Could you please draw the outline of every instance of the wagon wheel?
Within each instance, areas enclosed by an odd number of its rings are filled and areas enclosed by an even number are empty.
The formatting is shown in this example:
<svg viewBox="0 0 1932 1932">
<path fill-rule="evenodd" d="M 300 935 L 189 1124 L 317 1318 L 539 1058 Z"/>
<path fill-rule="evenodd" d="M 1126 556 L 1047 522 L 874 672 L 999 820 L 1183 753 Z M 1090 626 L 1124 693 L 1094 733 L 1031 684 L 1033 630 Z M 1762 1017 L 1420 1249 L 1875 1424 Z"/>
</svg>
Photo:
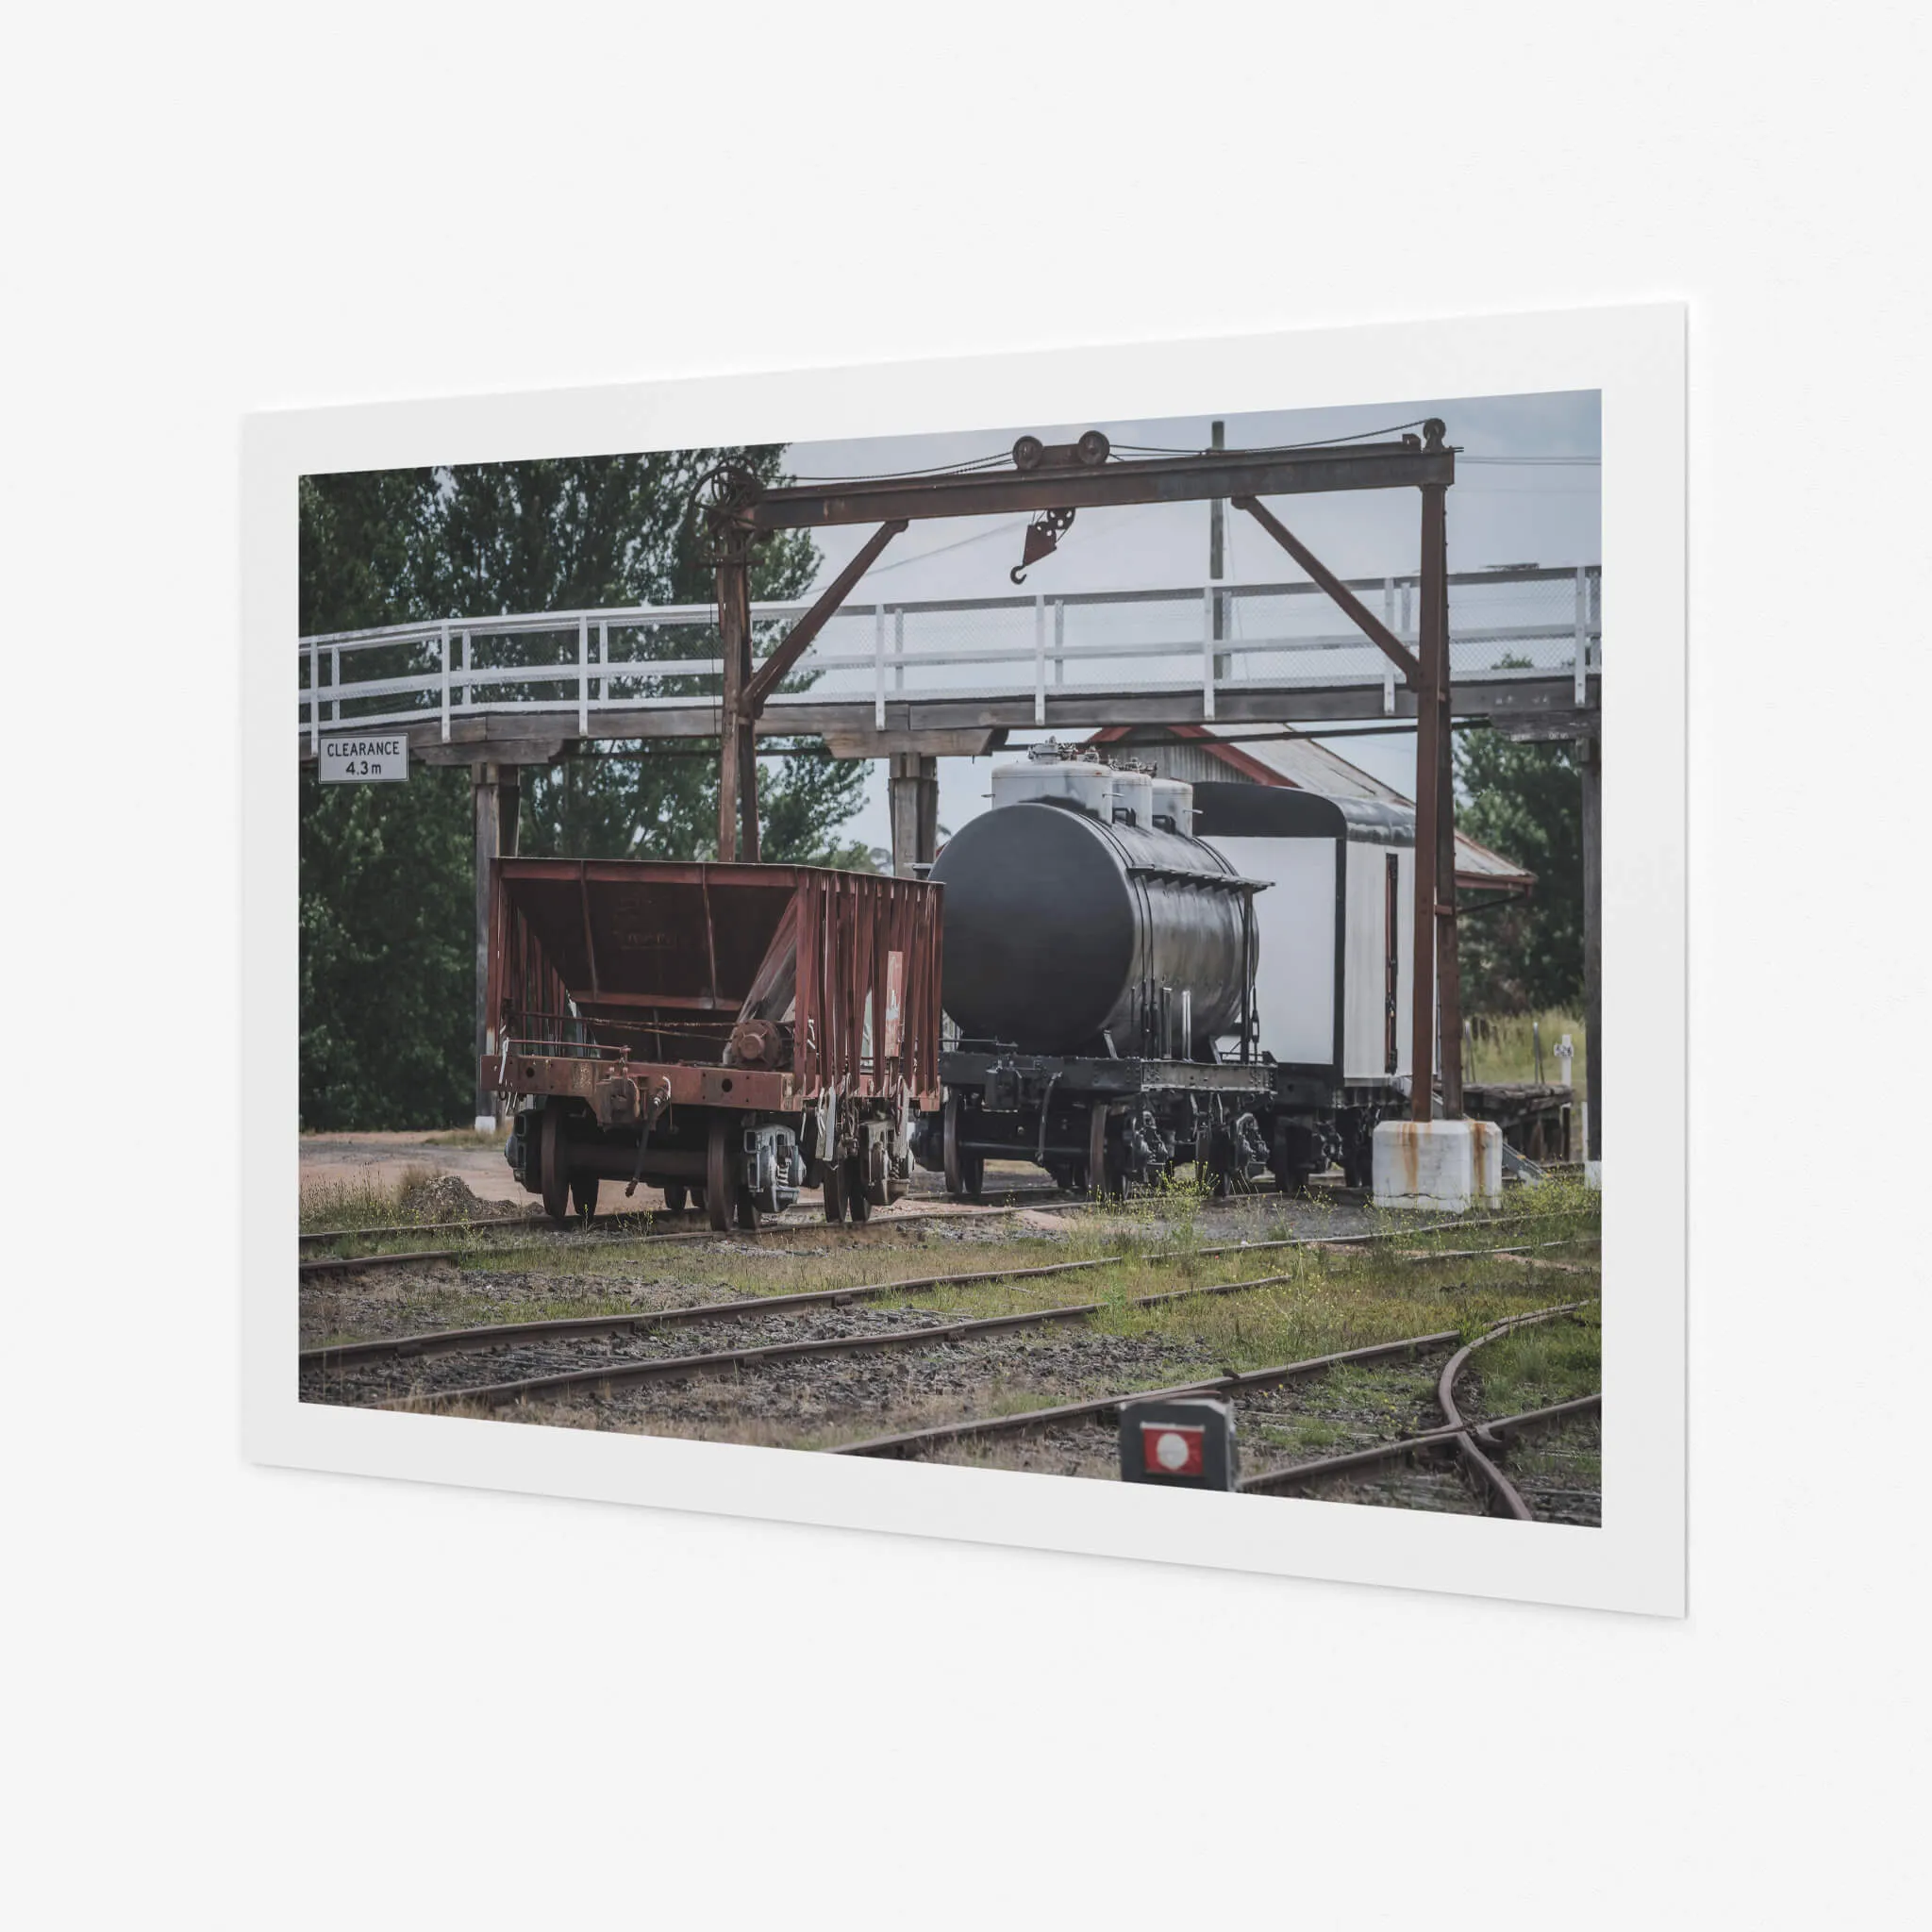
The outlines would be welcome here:
<svg viewBox="0 0 1932 1932">
<path fill-rule="evenodd" d="M 561 1108 L 551 1107 L 544 1109 L 540 1129 L 540 1177 L 541 1196 L 545 1211 L 559 1225 L 567 1219 L 569 1185 Z"/>
<path fill-rule="evenodd" d="M 665 1208 L 668 1212 L 681 1215 L 687 1208 L 689 1196 L 687 1188 L 683 1183 L 672 1182 L 663 1186 L 662 1194 Z"/>
<path fill-rule="evenodd" d="M 1108 1109 L 1106 1102 L 1095 1102 L 1091 1110 L 1088 1171 L 1091 1193 L 1094 1199 L 1120 1194 L 1122 1190 L 1120 1164 L 1109 1149 L 1108 1132 Z"/>
<path fill-rule="evenodd" d="M 966 1192 L 958 1138 L 959 1101 L 958 1094 L 949 1094 L 945 1100 L 942 1111 L 942 1145 L 944 1183 L 949 1195 L 957 1199 Z"/>
<path fill-rule="evenodd" d="M 729 1122 L 723 1113 L 713 1115 L 709 1124 L 705 1197 L 709 1224 L 715 1231 L 725 1232 L 733 1225 L 739 1188 L 733 1155 L 733 1137 Z"/>
<path fill-rule="evenodd" d="M 867 1191 L 862 1158 L 854 1156 L 841 1165 L 841 1186 L 854 1224 L 862 1224 L 870 1220 L 873 1204 Z"/>
<path fill-rule="evenodd" d="M 573 1174 L 569 1183 L 574 1211 L 587 1223 L 595 1216 L 599 1189 L 599 1177 L 593 1174 Z"/>
<path fill-rule="evenodd" d="M 826 1221 L 835 1224 L 841 1224 L 846 1217 L 846 1208 L 843 1164 L 835 1161 L 824 1168 L 824 1177 L 822 1185 L 824 1212 Z"/>
</svg>

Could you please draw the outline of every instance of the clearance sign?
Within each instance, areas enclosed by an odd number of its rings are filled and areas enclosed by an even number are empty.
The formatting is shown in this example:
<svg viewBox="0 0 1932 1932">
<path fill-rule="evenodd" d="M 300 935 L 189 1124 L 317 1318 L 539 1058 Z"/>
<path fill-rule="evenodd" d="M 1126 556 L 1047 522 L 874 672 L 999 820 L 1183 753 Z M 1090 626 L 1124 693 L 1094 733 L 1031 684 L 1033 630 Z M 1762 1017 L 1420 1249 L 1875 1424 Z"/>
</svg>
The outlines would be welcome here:
<svg viewBox="0 0 1932 1932">
<path fill-rule="evenodd" d="M 319 776 L 322 782 L 408 782 L 408 763 L 407 737 L 401 732 L 387 735 L 341 736 L 322 739 L 319 751 Z"/>
</svg>

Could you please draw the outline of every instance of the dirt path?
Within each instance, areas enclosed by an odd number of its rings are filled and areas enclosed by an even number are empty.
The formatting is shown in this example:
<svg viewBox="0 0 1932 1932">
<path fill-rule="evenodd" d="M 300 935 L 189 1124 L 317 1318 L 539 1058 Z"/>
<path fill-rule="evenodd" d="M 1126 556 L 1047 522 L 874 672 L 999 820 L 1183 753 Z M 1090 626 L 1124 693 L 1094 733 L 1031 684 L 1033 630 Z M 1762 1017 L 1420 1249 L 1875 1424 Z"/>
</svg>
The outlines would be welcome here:
<svg viewBox="0 0 1932 1932">
<path fill-rule="evenodd" d="M 299 1180 L 305 1192 L 319 1184 L 348 1181 L 393 1189 L 410 1169 L 458 1176 L 479 1199 L 525 1208 L 532 1199 L 518 1184 L 504 1158 L 502 1141 L 475 1139 L 465 1144 L 439 1145 L 436 1137 L 422 1133 L 389 1132 L 300 1136 Z M 632 1206 L 661 1207 L 660 1195 L 641 1190 Z"/>
<path fill-rule="evenodd" d="M 538 1208 L 537 1198 L 524 1190 L 505 1161 L 502 1140 L 421 1132 L 370 1132 L 300 1136 L 299 1178 L 304 1194 L 318 1187 L 345 1182 L 378 1189 L 396 1189 L 410 1171 L 459 1179 L 478 1200 L 525 1211 Z M 661 1209 L 664 1204 L 660 1191 L 642 1185 L 627 1199 L 622 1182 L 612 1181 L 600 1190 L 598 1218 Z M 924 1176 L 921 1191 L 874 1214 L 878 1220 L 903 1214 L 942 1212 L 952 1208 L 933 1176 Z M 989 1185 L 1042 1186 L 1045 1177 L 1027 1166 L 990 1170 Z M 814 1191 L 800 1202 L 817 1207 L 818 1195 Z"/>
</svg>

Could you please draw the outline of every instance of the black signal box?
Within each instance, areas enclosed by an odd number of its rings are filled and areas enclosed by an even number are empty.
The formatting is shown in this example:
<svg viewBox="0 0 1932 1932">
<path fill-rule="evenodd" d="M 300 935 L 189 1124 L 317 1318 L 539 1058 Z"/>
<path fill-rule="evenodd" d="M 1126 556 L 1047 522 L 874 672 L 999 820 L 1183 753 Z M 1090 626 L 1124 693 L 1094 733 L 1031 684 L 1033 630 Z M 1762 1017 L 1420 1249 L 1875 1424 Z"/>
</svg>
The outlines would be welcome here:
<svg viewBox="0 0 1932 1932">
<path fill-rule="evenodd" d="M 1184 1488 L 1231 1491 L 1237 1486 L 1237 1460 L 1233 1409 L 1226 1402 L 1205 1398 L 1124 1404 L 1121 1413 L 1120 1443 L 1122 1480 Z"/>
</svg>

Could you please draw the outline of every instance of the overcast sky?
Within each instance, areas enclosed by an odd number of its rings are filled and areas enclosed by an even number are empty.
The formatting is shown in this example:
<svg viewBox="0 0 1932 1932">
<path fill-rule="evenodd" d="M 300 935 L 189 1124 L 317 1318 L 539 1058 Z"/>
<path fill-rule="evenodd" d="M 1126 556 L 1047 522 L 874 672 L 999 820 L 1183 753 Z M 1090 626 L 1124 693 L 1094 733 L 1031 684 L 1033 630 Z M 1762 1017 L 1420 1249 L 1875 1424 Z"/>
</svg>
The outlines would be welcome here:
<svg viewBox="0 0 1932 1932">
<path fill-rule="evenodd" d="M 1449 561 L 1452 572 L 1524 563 L 1571 566 L 1600 561 L 1600 403 L 1597 391 L 1385 403 L 1334 409 L 1232 414 L 1224 418 L 1228 447 L 1258 447 L 1357 434 L 1440 415 L 1463 456 L 1449 501 Z M 1082 510 L 1059 550 L 1029 572 L 1028 590 L 1074 591 L 1200 584 L 1208 578 L 1209 505 L 1199 503 Z M 1114 443 L 1195 450 L 1208 445 L 1210 418 L 1198 417 L 1064 425 L 1021 425 L 981 430 L 792 445 L 786 463 L 797 476 L 846 476 L 929 468 L 1004 451 L 1024 432 L 1058 443 L 1098 425 Z M 891 544 L 852 595 L 855 603 L 1012 594 L 1008 571 L 1019 561 L 1025 516 L 916 522 Z M 1419 518 L 1413 491 L 1310 495 L 1294 501 L 1291 528 L 1344 578 L 1415 572 L 1419 563 Z M 1227 514 L 1224 579 L 1234 583 L 1295 581 L 1303 575 L 1246 516 Z M 1413 791 L 1412 736 L 1332 740 L 1334 749 L 1406 792 Z M 989 760 L 947 759 L 941 766 L 941 822 L 954 828 L 986 806 Z M 866 805 L 848 831 L 876 846 L 890 843 L 883 765 L 871 765 Z M 819 530 L 822 585 L 858 550 L 873 530 L 870 525 Z M 1379 720 L 1379 691 L 1365 718 Z"/>
</svg>

